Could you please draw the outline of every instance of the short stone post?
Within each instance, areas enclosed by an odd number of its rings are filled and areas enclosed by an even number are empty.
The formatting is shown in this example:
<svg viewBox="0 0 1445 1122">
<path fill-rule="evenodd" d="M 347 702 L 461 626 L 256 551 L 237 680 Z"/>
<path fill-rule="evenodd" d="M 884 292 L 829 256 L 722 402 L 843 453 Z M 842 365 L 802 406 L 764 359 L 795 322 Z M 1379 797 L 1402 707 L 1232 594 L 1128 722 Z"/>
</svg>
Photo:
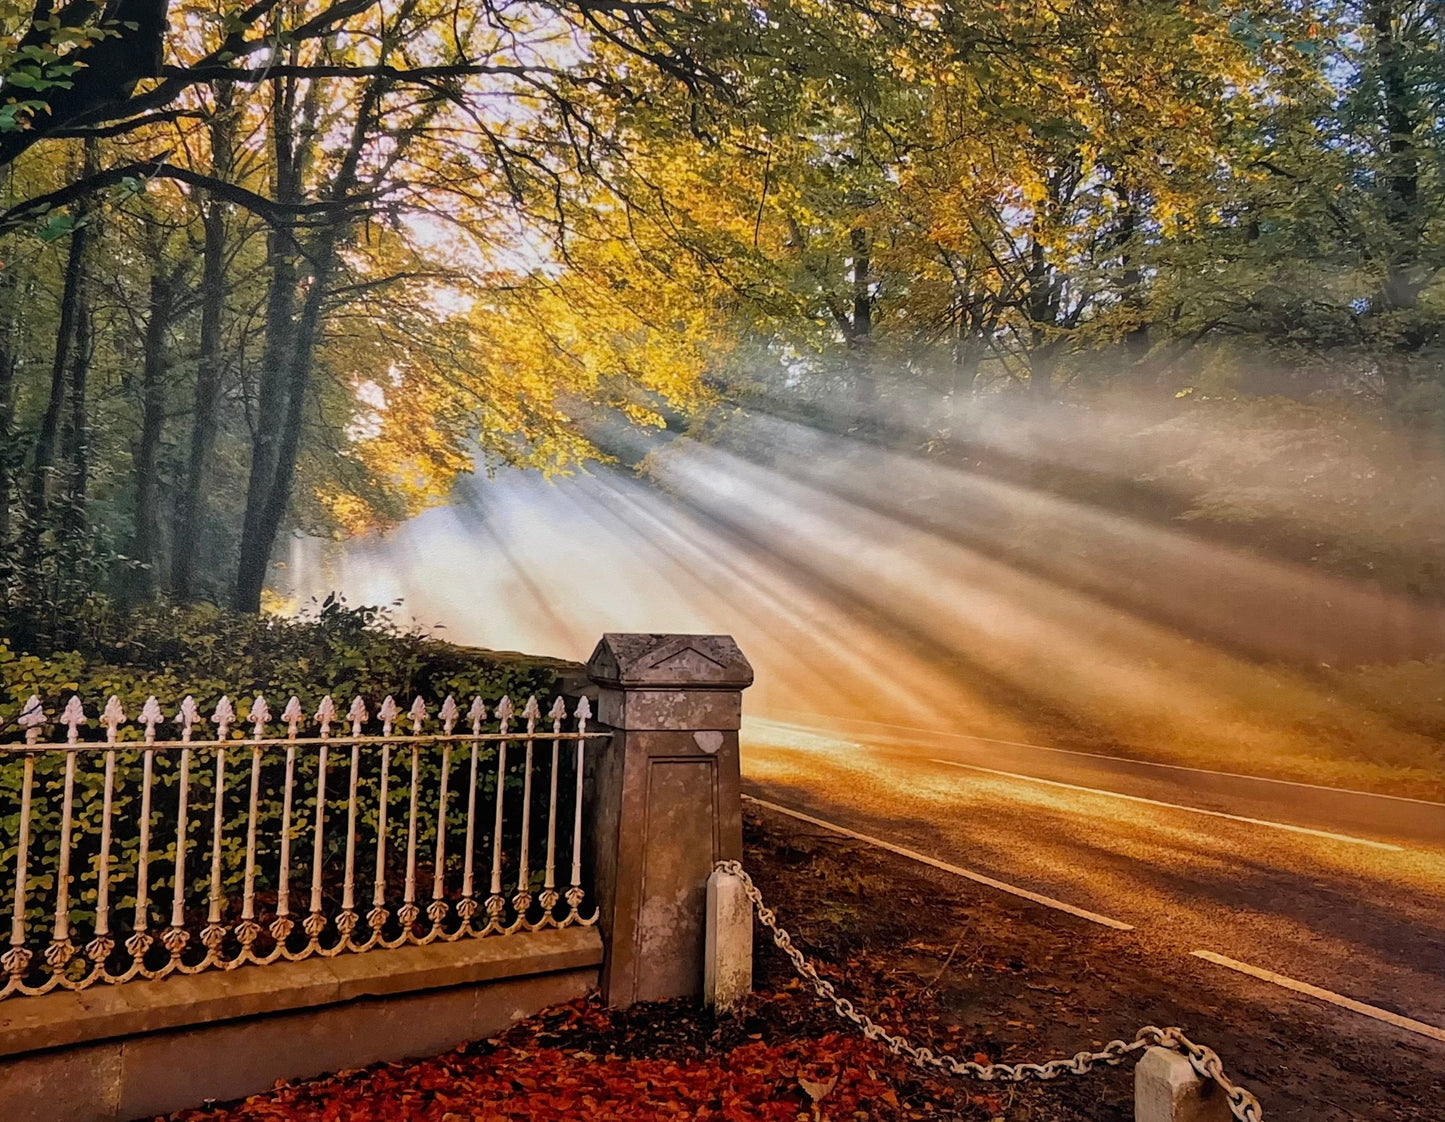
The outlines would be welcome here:
<svg viewBox="0 0 1445 1122">
<path fill-rule="evenodd" d="M 710 876 L 707 885 L 703 995 L 705 1004 L 716 1008 L 719 1013 L 727 1013 L 737 1008 L 751 992 L 752 964 L 753 912 L 741 878 L 733 873 L 715 869 Z"/>
<path fill-rule="evenodd" d="M 699 995 L 703 988 L 709 879 L 718 860 L 742 858 L 738 733 L 741 715 L 741 691 L 752 683 L 752 669 L 730 637 L 650 634 L 605 634 L 588 663 L 589 676 L 598 691 L 597 719 L 614 730 L 613 738 L 594 752 L 590 814 L 595 888 L 606 953 L 601 980 L 603 999 L 616 1008 L 636 1002 Z"/>
<path fill-rule="evenodd" d="M 1135 1122 L 1230 1122 L 1232 1117 L 1227 1098 L 1219 1085 L 1198 1075 L 1184 1055 L 1170 1049 L 1156 1046 L 1147 1049 L 1135 1068 Z"/>
</svg>

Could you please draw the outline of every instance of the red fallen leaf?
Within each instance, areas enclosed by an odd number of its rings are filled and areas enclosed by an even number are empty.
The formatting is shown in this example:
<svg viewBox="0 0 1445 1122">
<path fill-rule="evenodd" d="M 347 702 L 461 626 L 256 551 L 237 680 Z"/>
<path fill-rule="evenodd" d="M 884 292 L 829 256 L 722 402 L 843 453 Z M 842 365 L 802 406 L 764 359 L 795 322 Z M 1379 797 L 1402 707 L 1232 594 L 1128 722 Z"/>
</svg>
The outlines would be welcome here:
<svg viewBox="0 0 1445 1122">
<path fill-rule="evenodd" d="M 975 1063 L 982 1065 L 987 1065 L 990 1061 L 988 1055 L 982 1052 L 976 1052 L 973 1058 Z"/>
<path fill-rule="evenodd" d="M 383 1065 L 275 1091 L 226 1110 L 182 1112 L 176 1122 L 548 1122 L 576 1118 L 608 1122 L 648 1122 L 653 1119 L 706 1120 L 710 1122 L 794 1122 L 799 1116 L 848 1120 L 863 1112 L 879 1122 L 897 1122 L 905 1109 L 889 1082 L 901 1074 L 900 1062 L 874 1044 L 844 1033 L 776 1039 L 787 1032 L 754 1033 L 728 1050 L 708 1044 L 711 1028 L 644 1010 L 630 1015 L 609 1013 L 594 1003 L 575 1003 L 518 1024 L 498 1038 L 419 1062 Z M 826 1106 L 811 1092 L 826 1087 Z M 681 1032 L 658 1031 L 682 1025 Z"/>
</svg>

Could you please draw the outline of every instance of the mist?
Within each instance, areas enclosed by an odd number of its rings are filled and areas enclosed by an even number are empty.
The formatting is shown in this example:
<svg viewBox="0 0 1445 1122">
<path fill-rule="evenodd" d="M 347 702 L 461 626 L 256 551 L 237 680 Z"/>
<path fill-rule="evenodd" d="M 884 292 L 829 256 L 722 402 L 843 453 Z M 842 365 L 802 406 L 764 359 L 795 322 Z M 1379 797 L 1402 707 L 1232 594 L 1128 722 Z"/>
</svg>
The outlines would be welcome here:
<svg viewBox="0 0 1445 1122">
<path fill-rule="evenodd" d="M 1178 459 L 1190 457 L 1253 498 L 1258 520 L 1329 533 L 1293 474 L 1322 470 L 1305 442 L 1285 456 L 1258 454 L 1259 432 L 1231 432 L 1188 411 L 1070 410 L 972 409 L 942 453 L 923 439 L 940 418 L 890 393 L 885 439 L 875 416 L 854 429 L 764 400 L 710 428 L 705 439 L 628 430 L 610 441 L 631 466 L 599 464 L 558 479 L 510 469 L 463 478 L 449 501 L 384 536 L 338 546 L 298 539 L 286 575 L 297 606 L 336 590 L 353 603 L 396 604 L 399 618 L 459 643 L 584 660 L 603 631 L 730 632 L 758 671 L 746 708 L 755 717 L 811 727 L 857 721 L 951 730 L 969 736 L 1125 755 L 1328 780 L 1330 760 L 1381 768 L 1381 781 L 1409 791 L 1430 789 L 1441 730 L 1434 690 L 1445 617 L 1428 595 L 1235 542 L 1167 513 L 1180 502 Z M 1380 430 L 1371 451 L 1397 464 L 1372 484 L 1393 511 L 1393 530 L 1428 550 L 1438 481 L 1433 444 Z M 1362 469 L 1336 454 L 1335 469 L 1358 480 Z"/>
</svg>

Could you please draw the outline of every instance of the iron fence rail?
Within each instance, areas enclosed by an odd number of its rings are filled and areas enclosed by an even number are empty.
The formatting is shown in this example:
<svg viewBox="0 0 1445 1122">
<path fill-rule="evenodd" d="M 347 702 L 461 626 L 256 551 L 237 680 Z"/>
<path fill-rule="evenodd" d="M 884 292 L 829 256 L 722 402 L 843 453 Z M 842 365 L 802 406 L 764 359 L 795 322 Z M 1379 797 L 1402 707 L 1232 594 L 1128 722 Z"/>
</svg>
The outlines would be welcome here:
<svg viewBox="0 0 1445 1122">
<path fill-rule="evenodd" d="M 110 697 L 98 718 L 104 741 L 86 743 L 79 734 L 90 718 L 74 695 L 54 722 L 34 697 L 17 718 L 25 742 L 0 745 L 0 899 L 10 898 L 10 941 L 0 960 L 0 998 L 323 956 L 596 922 L 584 889 L 583 809 L 587 743 L 610 733 L 589 729 L 590 705 L 583 697 L 570 714 L 560 697 L 544 717 L 535 696 L 518 713 L 504 696 L 491 713 L 479 697 L 464 716 L 449 696 L 433 718 L 420 697 L 404 715 L 389 696 L 372 716 L 358 697 L 343 716 L 327 695 L 313 714 L 316 736 L 301 736 L 305 711 L 290 697 L 276 727 L 264 696 L 257 695 L 243 719 L 223 697 L 207 722 L 188 696 L 171 717 L 181 732 L 175 740 L 157 736 L 167 718 L 153 696 L 130 724 L 117 697 Z M 47 724 L 64 732 L 64 738 L 41 742 Z M 215 735 L 197 736 L 209 722 Z"/>
</svg>

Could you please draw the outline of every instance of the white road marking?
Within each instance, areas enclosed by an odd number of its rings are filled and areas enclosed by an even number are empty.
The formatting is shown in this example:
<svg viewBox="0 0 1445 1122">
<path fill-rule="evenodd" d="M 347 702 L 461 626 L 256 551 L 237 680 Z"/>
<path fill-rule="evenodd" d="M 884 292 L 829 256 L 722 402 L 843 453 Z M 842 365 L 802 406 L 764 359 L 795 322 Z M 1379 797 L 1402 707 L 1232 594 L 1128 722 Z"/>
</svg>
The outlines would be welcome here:
<svg viewBox="0 0 1445 1122">
<path fill-rule="evenodd" d="M 1191 955 L 1299 993 L 1305 994 L 1426 1037 L 1445 1042 L 1445 1029 L 1409 1018 L 1344 996 L 1263 968 L 1253 966 L 1207 950 L 1194 950 Z"/>
<path fill-rule="evenodd" d="M 1123 931 L 1135 930 L 1131 925 L 939 860 L 930 856 L 754 796 L 743 793 L 742 798 L 764 808 L 831 831 L 958 876 L 1104 926 Z M 1193 956 L 1304 995 L 1310 996 L 1419 1035 L 1445 1042 L 1445 1029 L 1398 1014 L 1260 967 L 1256 967 L 1211 951 L 1195 949 Z"/>
<path fill-rule="evenodd" d="M 743 798 L 765 808 L 826 829 L 958 876 L 1104 926 L 1123 931 L 1135 930 L 1132 925 L 1063 902 L 942 861 L 932 857 L 806 814 L 775 803 L 744 794 Z"/>
<path fill-rule="evenodd" d="M 956 739 L 961 739 L 1120 762 L 1142 766 L 1185 771 L 1274 784 L 1292 786 L 1346 795 L 1411 803 L 1445 808 L 1444 802 L 1344 788 L 1326 785 L 1146 760 L 1136 758 L 1026 743 L 947 731 L 854 718 L 833 718 L 798 710 L 774 710 L 826 721 L 871 725 L 876 727 Z M 814 731 L 828 731 L 825 725 L 796 726 Z"/>
<path fill-rule="evenodd" d="M 1299 826 L 1162 801 L 1103 789 L 1094 788 L 948 760 L 930 759 L 931 763 L 981 772 L 992 775 L 1060 788 L 1224 819 L 1390 851 L 1401 852 L 1403 847 L 1397 845 Z"/>
</svg>

